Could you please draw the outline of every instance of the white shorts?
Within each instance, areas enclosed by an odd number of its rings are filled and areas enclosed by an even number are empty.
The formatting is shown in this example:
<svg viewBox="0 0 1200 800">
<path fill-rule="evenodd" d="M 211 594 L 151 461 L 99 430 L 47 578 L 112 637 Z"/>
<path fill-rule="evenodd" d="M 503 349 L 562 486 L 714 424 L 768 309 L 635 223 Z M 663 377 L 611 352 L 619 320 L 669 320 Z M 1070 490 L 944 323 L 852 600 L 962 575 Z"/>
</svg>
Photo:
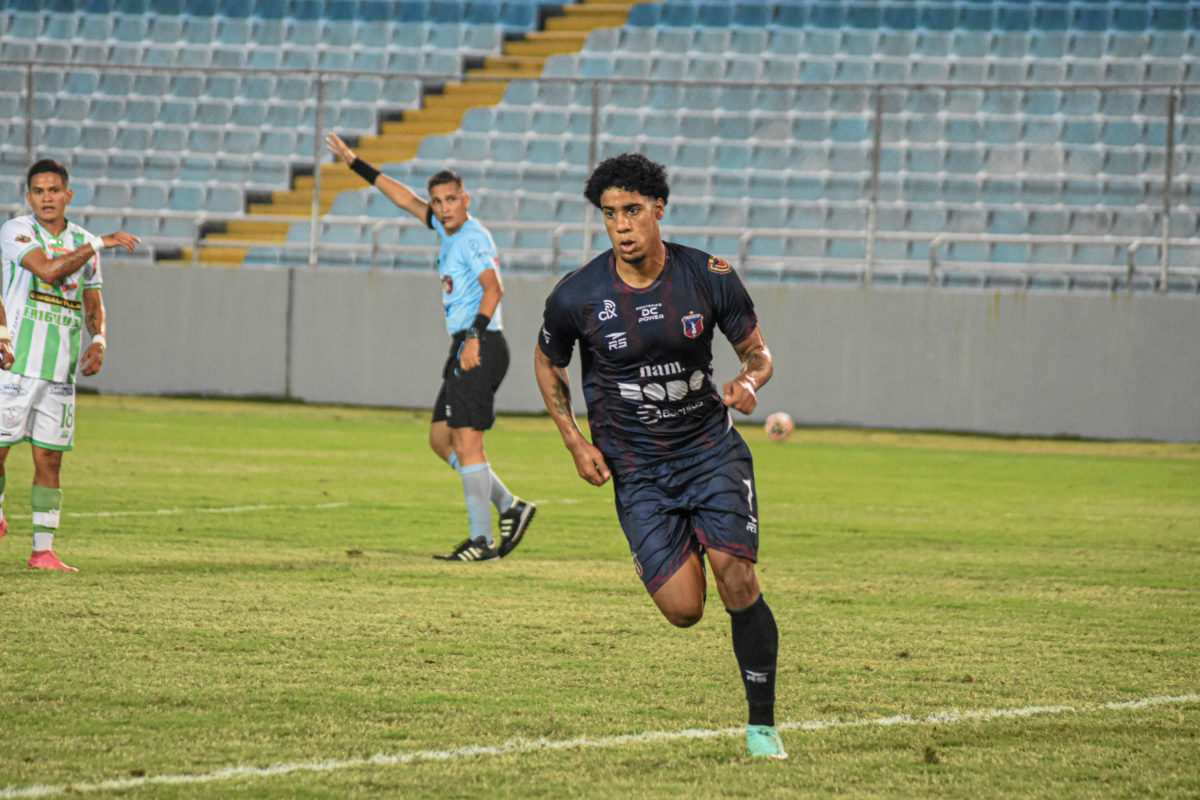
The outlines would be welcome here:
<svg viewBox="0 0 1200 800">
<path fill-rule="evenodd" d="M 13 374 L 0 374 L 0 447 L 7 447 L 25 441 L 46 449 L 64 451 L 73 449 L 75 402 L 75 387 L 73 383 L 60 383 Z"/>
</svg>

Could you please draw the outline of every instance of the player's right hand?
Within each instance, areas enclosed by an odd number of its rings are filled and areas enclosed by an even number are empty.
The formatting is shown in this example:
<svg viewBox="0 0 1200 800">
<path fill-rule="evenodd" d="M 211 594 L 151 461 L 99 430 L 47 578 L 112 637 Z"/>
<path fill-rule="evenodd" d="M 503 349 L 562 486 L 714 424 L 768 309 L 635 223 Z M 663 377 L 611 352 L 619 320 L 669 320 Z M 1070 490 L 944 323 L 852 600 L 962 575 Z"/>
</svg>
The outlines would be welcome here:
<svg viewBox="0 0 1200 800">
<path fill-rule="evenodd" d="M 590 443 L 582 442 L 571 450 L 578 474 L 589 483 L 596 486 L 601 486 L 611 478 L 611 472 L 600 450 Z"/>
<path fill-rule="evenodd" d="M 2 340 L 0 343 L 0 367 L 4 370 L 10 370 L 15 361 L 15 357 L 12 345 L 11 340 Z"/>
<path fill-rule="evenodd" d="M 103 244 L 105 248 L 118 247 L 124 247 L 128 252 L 132 253 L 135 249 L 135 245 L 141 242 L 139 237 L 123 232 L 116 232 L 101 237 Z"/>
<path fill-rule="evenodd" d="M 327 134 L 326 143 L 326 149 L 333 153 L 342 159 L 347 166 L 355 162 L 356 156 L 352 149 L 335 133 L 331 132 Z"/>
</svg>

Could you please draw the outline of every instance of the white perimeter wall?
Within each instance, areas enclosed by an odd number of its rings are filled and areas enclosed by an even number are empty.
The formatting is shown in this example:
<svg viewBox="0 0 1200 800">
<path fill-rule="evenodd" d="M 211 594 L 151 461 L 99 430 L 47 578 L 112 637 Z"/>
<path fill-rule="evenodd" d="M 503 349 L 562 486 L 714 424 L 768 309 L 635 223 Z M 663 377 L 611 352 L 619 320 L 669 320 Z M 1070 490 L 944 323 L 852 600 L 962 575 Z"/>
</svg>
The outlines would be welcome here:
<svg viewBox="0 0 1200 800">
<path fill-rule="evenodd" d="M 801 424 L 952 430 L 984 433 L 1200 441 L 1200 298 L 1183 296 L 751 285 L 761 324 L 776 361 L 775 377 L 761 395 L 756 421 L 775 409 L 787 411 Z M 441 287 L 435 273 L 175 267 L 106 263 L 104 294 L 109 320 L 108 352 L 102 374 L 79 382 L 105 393 L 290 397 L 302 401 L 424 408 L 431 407 L 448 346 L 441 308 Z M 532 376 L 532 351 L 545 297 L 555 278 L 506 275 L 503 319 L 513 362 L 498 398 L 498 411 L 525 412 L 544 410 Z M 737 371 L 731 349 L 719 343 L 716 376 L 723 382 Z M 572 368 L 576 399 L 580 400 L 578 371 Z"/>
</svg>

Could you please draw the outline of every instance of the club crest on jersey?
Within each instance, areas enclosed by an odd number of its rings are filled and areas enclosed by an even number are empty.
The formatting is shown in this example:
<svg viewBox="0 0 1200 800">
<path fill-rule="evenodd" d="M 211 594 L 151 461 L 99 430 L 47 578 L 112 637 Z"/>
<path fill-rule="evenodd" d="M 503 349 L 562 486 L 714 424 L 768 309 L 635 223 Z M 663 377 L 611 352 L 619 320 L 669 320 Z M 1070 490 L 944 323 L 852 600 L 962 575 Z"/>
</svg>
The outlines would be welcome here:
<svg viewBox="0 0 1200 800">
<path fill-rule="evenodd" d="M 709 271 L 719 274 L 729 273 L 733 268 L 725 261 L 715 256 L 711 256 L 707 264 Z"/>
<path fill-rule="evenodd" d="M 443 275 L 441 279 L 445 294 L 453 294 L 454 285 L 452 276 L 448 275 Z"/>
<path fill-rule="evenodd" d="M 16 242 L 21 243 L 28 243 L 32 242 L 32 238 L 24 234 L 20 234 L 16 236 Z"/>
<path fill-rule="evenodd" d="M 681 318 L 684 334 L 689 338 L 695 338 L 701 335 L 704 329 L 703 320 L 703 315 L 699 313 L 691 313 Z"/>
</svg>

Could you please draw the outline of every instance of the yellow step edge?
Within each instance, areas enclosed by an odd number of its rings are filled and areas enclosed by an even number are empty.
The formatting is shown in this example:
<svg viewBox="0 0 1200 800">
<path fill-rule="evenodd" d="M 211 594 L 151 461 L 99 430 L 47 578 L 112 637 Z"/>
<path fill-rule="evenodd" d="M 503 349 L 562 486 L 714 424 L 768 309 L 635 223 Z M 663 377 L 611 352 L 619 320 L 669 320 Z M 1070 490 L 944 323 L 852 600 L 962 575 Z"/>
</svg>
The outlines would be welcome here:
<svg viewBox="0 0 1200 800">
<path fill-rule="evenodd" d="M 547 20 L 546 31 L 588 31 L 607 28 L 620 28 L 624 23 L 627 15 L 597 15 L 596 17 L 584 16 L 555 17 Z"/>
<path fill-rule="evenodd" d="M 252 238 L 262 236 L 285 236 L 290 223 L 279 222 L 244 220 L 235 220 L 227 223 L 225 233 L 234 238 Z"/>
<path fill-rule="evenodd" d="M 479 98 L 495 98 L 498 102 L 503 96 L 508 87 L 508 81 L 472 81 L 468 82 L 458 82 L 446 84 L 443 89 L 445 95 L 449 96 Z"/>
<path fill-rule="evenodd" d="M 582 43 L 574 41 L 556 42 L 551 41 L 543 42 L 513 42 L 505 48 L 505 55 L 549 57 L 555 55 L 575 53 L 581 51 Z"/>
</svg>

